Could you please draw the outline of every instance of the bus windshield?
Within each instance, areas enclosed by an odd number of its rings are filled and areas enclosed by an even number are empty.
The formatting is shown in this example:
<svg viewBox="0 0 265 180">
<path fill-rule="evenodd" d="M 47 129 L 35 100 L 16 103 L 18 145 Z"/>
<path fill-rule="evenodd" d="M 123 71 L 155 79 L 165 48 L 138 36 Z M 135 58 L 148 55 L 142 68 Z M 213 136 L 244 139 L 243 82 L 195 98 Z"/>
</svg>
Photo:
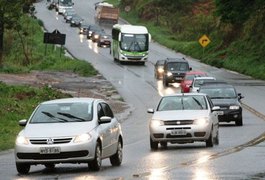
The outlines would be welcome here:
<svg viewBox="0 0 265 180">
<path fill-rule="evenodd" d="M 135 52 L 140 52 L 147 51 L 148 49 L 148 34 L 123 34 L 125 33 L 121 34 L 121 49 L 126 51 Z"/>
</svg>

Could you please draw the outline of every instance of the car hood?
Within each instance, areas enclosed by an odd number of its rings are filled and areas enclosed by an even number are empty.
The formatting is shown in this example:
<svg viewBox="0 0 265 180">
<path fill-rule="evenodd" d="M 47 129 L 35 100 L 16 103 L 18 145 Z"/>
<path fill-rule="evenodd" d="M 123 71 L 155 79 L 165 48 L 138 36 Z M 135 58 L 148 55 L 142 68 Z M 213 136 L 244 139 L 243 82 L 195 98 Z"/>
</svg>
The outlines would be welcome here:
<svg viewBox="0 0 265 180">
<path fill-rule="evenodd" d="M 54 137 L 71 136 L 75 136 L 84 133 L 90 132 L 94 127 L 94 126 L 93 122 L 76 122 L 72 123 L 52 123 L 32 124 L 27 124 L 27 125 L 24 130 L 23 133 L 24 136 L 33 138 L 38 137 Z"/>
<path fill-rule="evenodd" d="M 216 99 L 212 98 L 214 99 L 211 98 L 212 101 L 215 106 L 229 105 L 227 106 L 232 105 L 239 105 L 240 104 L 237 99 Z"/>
<path fill-rule="evenodd" d="M 152 119 L 163 120 L 187 120 L 196 119 L 201 117 L 205 117 L 208 116 L 208 110 L 179 110 L 177 111 L 156 111 L 153 116 Z"/>
</svg>

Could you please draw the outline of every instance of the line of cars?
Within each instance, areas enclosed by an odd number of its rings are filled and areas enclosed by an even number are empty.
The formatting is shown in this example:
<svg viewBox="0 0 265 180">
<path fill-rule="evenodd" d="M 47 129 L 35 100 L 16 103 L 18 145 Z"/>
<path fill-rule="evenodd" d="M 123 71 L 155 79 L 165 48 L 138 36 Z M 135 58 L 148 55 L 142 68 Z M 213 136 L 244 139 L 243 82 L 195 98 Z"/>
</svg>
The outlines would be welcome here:
<svg viewBox="0 0 265 180">
<path fill-rule="evenodd" d="M 70 8 L 66 8 L 59 13 L 60 14 L 64 17 L 65 22 L 70 24 L 71 27 L 78 27 L 79 29 L 79 34 L 85 35 L 88 38 L 86 39 L 90 39 L 100 47 L 110 47 L 111 43 L 111 35 L 107 34 L 101 27 L 95 24 L 86 23 L 82 17 L 76 13 L 75 9 L 72 7 Z"/>
<path fill-rule="evenodd" d="M 219 126 L 220 122 L 235 122 L 235 126 L 242 126 L 243 122 L 241 102 L 242 97 L 241 93 L 237 93 L 236 88 L 232 85 L 222 81 L 220 81 L 213 77 L 208 76 L 207 73 L 200 71 L 191 71 L 192 69 L 184 58 L 169 58 L 162 60 L 158 60 L 155 66 L 155 72 L 154 74 L 156 79 L 162 79 L 164 86 L 168 87 L 168 83 L 172 83 L 176 82 L 180 83 L 181 93 L 167 95 L 161 98 L 156 108 L 155 109 L 151 108 L 146 111 L 153 115 L 149 121 L 150 143 L 150 148 L 153 150 L 157 150 L 160 143 L 160 146 L 165 148 L 169 142 L 173 144 L 176 143 L 182 144 L 187 143 L 192 143 L 198 141 L 202 141 L 206 143 L 206 147 L 213 147 L 214 144 L 219 144 Z"/>
</svg>

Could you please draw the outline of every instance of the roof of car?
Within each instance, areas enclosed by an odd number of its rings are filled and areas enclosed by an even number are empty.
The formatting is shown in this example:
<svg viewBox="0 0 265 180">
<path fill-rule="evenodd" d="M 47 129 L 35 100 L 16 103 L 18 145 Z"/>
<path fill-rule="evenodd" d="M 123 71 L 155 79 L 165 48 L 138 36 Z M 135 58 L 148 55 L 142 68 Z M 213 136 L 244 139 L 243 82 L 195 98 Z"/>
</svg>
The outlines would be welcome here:
<svg viewBox="0 0 265 180">
<path fill-rule="evenodd" d="M 206 96 L 206 94 L 205 93 L 201 93 L 195 92 L 197 93 L 179 93 L 167 95 L 162 96 L 164 97 L 177 96 L 200 96 L 198 95 Z"/>
<path fill-rule="evenodd" d="M 207 73 L 202 71 L 190 71 L 186 72 L 186 75 L 197 75 L 195 74 L 203 75 L 201 74 L 207 75 Z"/>
<path fill-rule="evenodd" d="M 205 76 L 203 77 L 195 77 L 194 80 L 198 80 L 211 79 L 215 80 L 217 78 L 209 76 Z"/>
<path fill-rule="evenodd" d="M 235 87 L 233 85 L 225 83 L 207 83 L 203 84 L 200 88 L 209 88 L 222 87 L 226 88 L 231 87 Z"/>
<path fill-rule="evenodd" d="M 99 100 L 101 99 L 89 98 L 85 97 L 81 97 L 79 98 L 75 97 L 73 98 L 66 98 L 51 100 L 40 103 L 43 104 L 52 104 L 61 103 L 65 103 L 80 102 L 86 102 L 90 103 L 94 101 L 95 100 Z"/>
<path fill-rule="evenodd" d="M 187 62 L 187 61 L 184 57 L 182 58 L 166 58 L 165 61 L 168 62 Z"/>
</svg>

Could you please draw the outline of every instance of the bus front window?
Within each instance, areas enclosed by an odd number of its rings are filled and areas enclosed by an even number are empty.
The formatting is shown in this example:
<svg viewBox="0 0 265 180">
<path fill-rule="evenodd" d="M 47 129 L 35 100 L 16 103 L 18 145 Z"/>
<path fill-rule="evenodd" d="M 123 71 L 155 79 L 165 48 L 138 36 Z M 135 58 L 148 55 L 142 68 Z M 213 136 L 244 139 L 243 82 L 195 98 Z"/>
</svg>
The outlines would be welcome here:
<svg viewBox="0 0 265 180">
<path fill-rule="evenodd" d="M 147 51 L 148 49 L 148 35 L 146 34 L 122 34 L 121 41 L 121 48 L 122 50 L 138 52 Z"/>
</svg>

